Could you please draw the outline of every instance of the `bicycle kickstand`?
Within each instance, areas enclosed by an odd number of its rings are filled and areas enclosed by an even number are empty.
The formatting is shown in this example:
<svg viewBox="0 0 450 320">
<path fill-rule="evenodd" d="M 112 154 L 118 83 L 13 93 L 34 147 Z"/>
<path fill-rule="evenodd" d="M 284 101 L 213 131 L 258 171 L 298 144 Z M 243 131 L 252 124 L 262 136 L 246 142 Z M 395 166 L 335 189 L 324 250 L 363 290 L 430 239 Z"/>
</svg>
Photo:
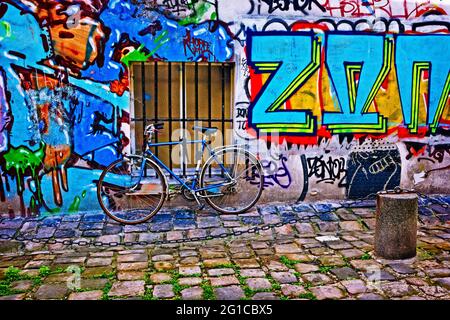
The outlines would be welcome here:
<svg viewBox="0 0 450 320">
<path fill-rule="evenodd" d="M 202 204 L 195 193 L 192 193 L 198 205 L 199 205 L 198 210 L 203 210 L 205 206 L 205 204 Z"/>
</svg>

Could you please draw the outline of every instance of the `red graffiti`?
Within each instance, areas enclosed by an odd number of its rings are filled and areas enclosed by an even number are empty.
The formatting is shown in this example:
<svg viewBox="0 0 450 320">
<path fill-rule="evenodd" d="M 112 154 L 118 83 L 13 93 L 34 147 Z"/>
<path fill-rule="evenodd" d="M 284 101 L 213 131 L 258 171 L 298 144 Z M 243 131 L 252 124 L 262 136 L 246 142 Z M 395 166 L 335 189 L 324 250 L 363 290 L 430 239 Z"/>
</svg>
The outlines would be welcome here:
<svg viewBox="0 0 450 320">
<path fill-rule="evenodd" d="M 194 37 L 191 36 L 191 32 L 190 30 L 186 30 L 186 34 L 184 38 L 183 37 L 183 42 L 185 54 L 186 55 L 188 54 L 188 50 L 194 55 L 195 55 L 205 61 L 207 61 L 210 59 L 208 57 L 212 55 L 211 52 L 210 45 L 207 41 Z"/>
</svg>

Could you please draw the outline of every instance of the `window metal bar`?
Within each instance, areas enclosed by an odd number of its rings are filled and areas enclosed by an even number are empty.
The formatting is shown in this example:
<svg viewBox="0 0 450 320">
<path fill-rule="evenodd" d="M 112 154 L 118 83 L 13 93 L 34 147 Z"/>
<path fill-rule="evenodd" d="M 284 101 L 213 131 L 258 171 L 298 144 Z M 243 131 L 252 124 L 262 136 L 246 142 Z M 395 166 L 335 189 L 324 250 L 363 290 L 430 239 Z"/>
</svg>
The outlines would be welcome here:
<svg viewBox="0 0 450 320">
<path fill-rule="evenodd" d="M 191 123 L 195 123 L 200 121 L 210 126 L 218 123 L 217 127 L 221 127 L 223 143 L 225 144 L 225 130 L 228 123 L 233 124 L 232 112 L 226 110 L 227 105 L 226 92 L 228 83 L 231 79 L 229 65 L 228 63 L 207 63 L 197 62 L 190 64 L 194 69 L 193 80 L 191 73 L 187 73 L 187 66 L 189 63 L 184 62 L 180 63 L 176 63 L 180 81 L 180 97 L 178 102 L 180 106 L 180 115 L 174 118 L 173 105 L 173 83 L 174 78 L 173 71 L 174 62 L 153 62 L 154 69 L 152 77 L 154 81 L 153 85 L 154 93 L 153 98 L 154 112 L 151 112 L 152 118 L 148 118 L 146 96 L 147 96 L 146 85 L 146 75 L 149 64 L 142 62 L 140 65 L 141 69 L 142 103 L 142 116 L 131 118 L 134 123 L 142 122 L 144 128 L 148 123 L 155 122 L 164 122 L 168 124 L 169 134 L 169 142 L 173 141 L 171 135 L 174 128 L 174 123 L 178 122 L 184 132 Z M 168 109 L 168 116 L 161 117 L 159 113 L 159 89 L 161 88 L 159 81 L 160 68 L 164 68 L 168 67 L 167 79 Z M 213 95 L 213 90 L 217 90 L 220 95 L 221 110 L 213 117 Z M 195 116 L 189 118 L 187 110 L 187 95 L 194 96 Z M 199 67 L 207 67 L 207 87 L 200 85 Z M 183 164 L 179 171 L 183 176 L 193 171 L 188 169 L 187 162 L 183 160 Z M 172 171 L 174 164 L 171 155 L 173 150 L 173 146 L 169 144 L 169 167 Z M 207 110 L 200 110 L 201 98 L 205 96 Z M 194 92 L 188 92 L 187 81 L 194 81 Z M 195 132 L 194 140 L 199 140 L 197 136 L 199 132 Z M 158 155 L 158 148 L 161 146 L 156 146 L 155 154 Z M 220 85 L 221 89 L 212 86 L 214 85 Z M 222 77 L 218 80 L 216 74 Z M 213 175 L 210 170 L 209 175 Z M 186 157 L 187 153 L 182 156 Z M 185 132 L 182 137 L 185 137 Z"/>
<path fill-rule="evenodd" d="M 155 123 L 158 122 L 158 68 L 157 61 L 155 61 L 154 64 L 154 115 Z M 159 153 L 159 149 L 157 148 L 156 147 L 155 153 L 158 158 Z M 158 136 L 156 133 L 155 138 L 155 140 L 158 144 Z"/>
<path fill-rule="evenodd" d="M 196 121 L 197 122 L 199 118 L 199 82 L 198 84 L 199 77 L 198 70 L 199 72 L 198 66 L 199 68 L 198 62 L 195 62 L 195 73 L 194 77 L 195 85 L 195 119 L 194 125 L 197 125 Z M 198 161 L 197 156 L 197 151 L 199 151 L 200 153 L 199 146 L 195 146 L 195 161 Z M 194 130 L 194 140 L 198 140 L 199 138 L 199 134 L 198 132 Z M 199 155 L 200 157 L 203 155 Z"/>
<path fill-rule="evenodd" d="M 208 127 L 211 127 L 212 109 L 212 84 L 211 73 L 212 71 L 211 62 L 208 62 Z M 209 177 L 211 177 L 211 165 L 209 168 Z"/>
<path fill-rule="evenodd" d="M 222 144 L 225 145 L 225 120 L 224 122 L 225 116 L 225 66 L 222 62 L 221 67 L 221 106 L 222 108 L 221 113 L 222 111 L 221 118 L 222 138 Z M 224 172 L 222 167 L 221 171 L 221 175 L 224 176 Z M 222 160 L 220 161 L 226 165 L 224 162 L 224 156 L 222 156 Z"/>
<path fill-rule="evenodd" d="M 182 121 L 183 139 L 185 139 L 186 121 L 186 73 L 186 69 L 185 62 L 182 62 Z M 183 167 L 182 165 L 183 173 L 183 177 L 187 176 L 186 175 L 186 167 L 187 169 L 186 163 L 186 159 L 187 155 L 183 153 L 183 162 L 182 160 Z"/>
<path fill-rule="evenodd" d="M 144 62 L 141 62 L 141 75 L 142 95 L 142 106 L 143 110 L 142 112 L 144 120 L 143 127 L 143 143 L 142 147 L 143 149 L 142 151 L 146 150 L 145 149 L 144 144 L 145 146 L 145 129 L 147 125 L 146 103 L 145 76 L 146 78 L 145 66 Z M 147 173 L 148 172 L 144 171 L 144 177 L 147 177 Z"/>
<path fill-rule="evenodd" d="M 172 128 L 172 64 L 170 61 L 168 64 L 168 101 L 169 121 L 169 139 L 171 142 Z M 172 170 L 173 169 L 173 165 L 172 154 L 173 147 L 171 144 L 169 147 L 169 166 Z"/>
</svg>

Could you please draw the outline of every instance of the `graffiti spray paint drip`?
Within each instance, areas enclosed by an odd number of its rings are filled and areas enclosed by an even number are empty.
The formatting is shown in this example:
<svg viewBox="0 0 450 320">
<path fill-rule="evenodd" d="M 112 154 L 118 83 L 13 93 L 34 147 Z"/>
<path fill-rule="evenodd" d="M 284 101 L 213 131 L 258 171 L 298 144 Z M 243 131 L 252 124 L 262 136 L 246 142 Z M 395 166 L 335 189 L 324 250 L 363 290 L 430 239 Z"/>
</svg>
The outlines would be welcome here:
<svg viewBox="0 0 450 320">
<path fill-rule="evenodd" d="M 26 212 L 23 198 L 23 192 L 25 189 L 25 177 L 30 175 L 35 184 L 35 191 L 37 196 L 37 200 L 41 202 L 42 198 L 40 184 L 40 180 L 38 174 L 39 171 L 42 166 L 46 147 L 45 143 L 41 142 L 39 149 L 35 151 L 31 151 L 28 147 L 22 146 L 17 148 L 11 147 L 8 152 L 4 154 L 4 161 L 5 171 L 16 178 L 17 192 L 20 198 L 21 212 L 24 216 Z"/>
</svg>

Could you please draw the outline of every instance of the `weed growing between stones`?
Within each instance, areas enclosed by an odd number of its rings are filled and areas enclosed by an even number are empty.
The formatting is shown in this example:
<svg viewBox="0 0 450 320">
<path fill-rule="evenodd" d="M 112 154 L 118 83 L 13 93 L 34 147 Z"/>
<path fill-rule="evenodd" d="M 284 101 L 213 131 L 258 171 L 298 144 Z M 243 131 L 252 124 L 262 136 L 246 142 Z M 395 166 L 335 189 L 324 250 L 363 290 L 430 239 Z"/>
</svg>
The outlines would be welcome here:
<svg viewBox="0 0 450 320">
<path fill-rule="evenodd" d="M 203 290 L 203 299 L 206 300 L 215 300 L 216 298 L 212 287 L 208 282 L 207 280 L 203 280 L 203 281 L 200 286 Z"/>
<path fill-rule="evenodd" d="M 358 217 L 356 221 L 357 221 L 357 222 L 361 227 L 364 231 L 369 231 L 370 229 L 366 224 L 362 218 L 360 217 Z"/>
<path fill-rule="evenodd" d="M 23 273 L 23 271 L 18 268 L 13 266 L 9 266 L 6 270 L 4 274 L 4 279 L 0 281 L 0 296 L 5 296 L 23 293 L 30 291 L 41 284 L 45 278 L 51 275 L 65 272 L 66 270 L 62 268 L 58 268 L 52 271 L 48 266 L 41 266 L 36 276 L 31 276 Z M 22 280 L 28 280 L 32 281 L 32 286 L 28 291 L 20 290 L 15 290 L 10 287 L 16 281 L 20 281 Z"/>
<path fill-rule="evenodd" d="M 312 286 L 312 285 L 309 281 L 301 282 L 300 280 L 296 283 L 293 283 L 293 285 L 298 285 L 303 286 L 306 291 L 307 289 L 307 292 L 299 295 L 298 298 L 304 299 L 315 300 L 317 300 L 316 299 L 315 295 L 311 292 L 309 290 Z M 308 261 L 297 260 L 294 260 L 290 259 L 285 256 L 281 256 L 280 258 L 280 262 L 290 269 L 294 269 L 296 264 L 299 263 L 303 263 Z M 327 266 L 329 267 L 323 266 L 319 268 L 319 272 L 326 273 L 330 271 L 333 267 Z M 297 279 L 301 279 L 301 275 L 303 275 L 299 272 L 296 271 L 295 270 L 293 274 L 297 277 Z M 289 300 L 289 297 L 284 296 L 281 292 L 279 297 L 283 300 Z M 273 285 L 274 280 L 272 278 L 272 281 L 269 279 Z M 279 285 L 274 287 L 275 291 L 276 289 Z"/>
<path fill-rule="evenodd" d="M 360 258 L 360 260 L 368 260 L 372 259 L 372 257 L 369 252 L 365 252 Z"/>
<path fill-rule="evenodd" d="M 319 268 L 319 272 L 325 274 L 329 273 L 330 271 L 331 270 L 336 267 L 332 266 L 320 266 Z"/>
<path fill-rule="evenodd" d="M 181 276 L 178 271 L 177 271 L 172 270 L 167 272 L 172 275 L 172 279 L 171 280 L 166 282 L 167 284 L 171 284 L 173 286 L 173 290 L 174 294 L 175 295 L 174 300 L 180 300 L 181 298 L 181 291 L 187 288 L 189 288 L 189 286 L 185 285 L 180 285 L 178 281 L 178 280 Z"/>
<path fill-rule="evenodd" d="M 435 253 L 431 251 L 427 250 L 426 250 L 423 248 L 418 247 L 417 250 L 417 256 L 419 260 L 429 260 L 434 258 L 435 257 Z"/>
<path fill-rule="evenodd" d="M 299 298 L 303 299 L 316 300 L 317 300 L 317 298 L 314 294 L 310 292 L 305 292 L 307 293 L 303 293 L 299 295 Z"/>
<path fill-rule="evenodd" d="M 295 268 L 295 264 L 302 263 L 306 261 L 300 260 L 294 260 L 290 259 L 285 256 L 281 256 L 280 258 L 280 262 L 284 264 L 284 265 L 290 269 L 294 269 Z"/>
<path fill-rule="evenodd" d="M 102 298 L 100 299 L 105 300 L 110 300 L 109 296 L 108 295 L 108 294 L 112 287 L 112 282 L 108 281 L 105 285 L 105 286 L 102 291 L 103 292 L 102 294 Z"/>
<path fill-rule="evenodd" d="M 109 296 L 108 294 L 112 287 L 113 281 L 116 280 L 116 273 L 113 271 L 107 273 L 105 272 L 104 272 L 100 275 L 96 275 L 91 278 L 96 279 L 108 279 L 108 282 L 107 282 L 102 290 L 102 295 L 101 299 L 104 300 L 110 300 Z"/>
</svg>

